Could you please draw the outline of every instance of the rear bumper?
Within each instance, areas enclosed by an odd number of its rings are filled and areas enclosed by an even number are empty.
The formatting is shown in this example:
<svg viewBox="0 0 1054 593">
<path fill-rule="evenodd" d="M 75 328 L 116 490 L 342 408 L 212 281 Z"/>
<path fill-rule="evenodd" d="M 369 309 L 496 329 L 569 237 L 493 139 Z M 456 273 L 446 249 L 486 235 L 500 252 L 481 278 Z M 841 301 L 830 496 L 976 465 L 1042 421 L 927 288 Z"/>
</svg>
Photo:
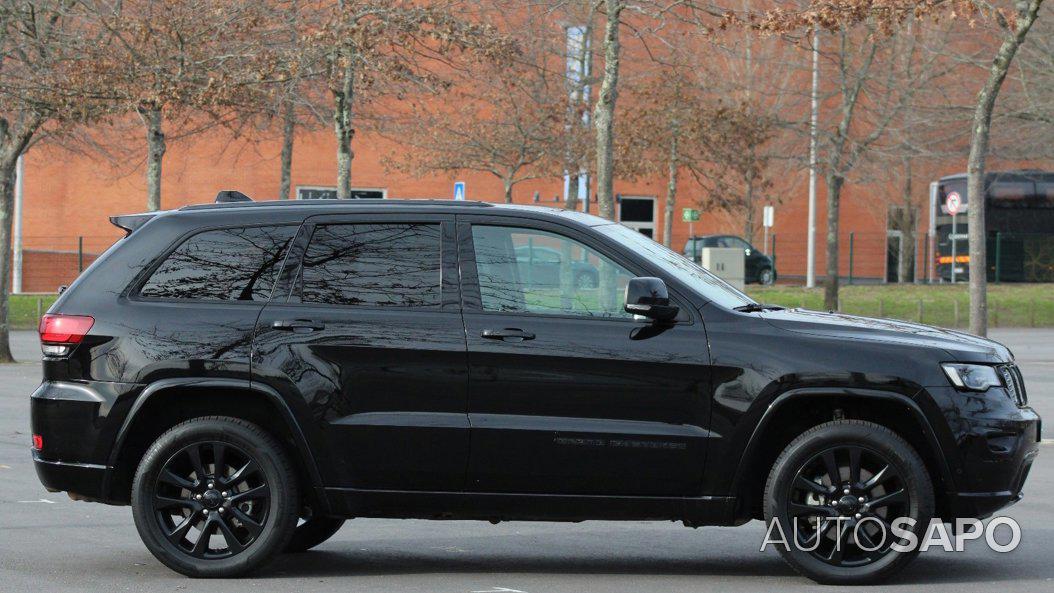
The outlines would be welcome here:
<svg viewBox="0 0 1054 593">
<path fill-rule="evenodd" d="M 44 381 L 32 394 L 30 400 L 31 433 L 42 436 L 43 450 L 33 450 L 34 465 L 40 481 L 48 490 L 69 492 L 72 498 L 114 503 L 108 491 L 113 443 L 131 397 L 121 398 L 135 393 L 139 386 L 134 384 L 99 382 Z"/>
<path fill-rule="evenodd" d="M 106 466 L 86 463 L 65 462 L 43 459 L 39 451 L 33 451 L 33 459 L 36 473 L 40 481 L 47 490 L 53 492 L 69 492 L 72 498 L 101 502 L 111 502 L 106 500 L 104 491 L 107 474 L 110 468 Z"/>
</svg>

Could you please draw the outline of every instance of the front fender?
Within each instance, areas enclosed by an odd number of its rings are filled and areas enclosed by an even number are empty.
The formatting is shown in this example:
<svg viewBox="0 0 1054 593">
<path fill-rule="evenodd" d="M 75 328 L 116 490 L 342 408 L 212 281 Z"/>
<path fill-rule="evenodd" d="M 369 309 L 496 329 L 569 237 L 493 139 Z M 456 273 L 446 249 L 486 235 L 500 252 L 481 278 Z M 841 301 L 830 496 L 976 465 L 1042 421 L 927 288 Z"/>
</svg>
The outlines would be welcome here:
<svg viewBox="0 0 1054 593">
<path fill-rule="evenodd" d="M 941 442 L 926 414 L 915 399 L 898 392 L 861 388 L 845 387 L 813 388 L 792 389 L 777 395 L 766 407 L 760 419 L 753 429 L 738 461 L 734 466 L 736 470 L 732 483 L 732 492 L 738 497 L 743 497 L 750 484 L 750 477 L 758 470 L 752 460 L 763 457 L 761 449 L 766 431 L 773 429 L 773 421 L 785 407 L 807 399 L 820 398 L 858 398 L 863 400 L 893 402 L 906 407 L 910 412 L 914 421 L 922 428 L 923 436 L 930 449 L 931 457 L 937 470 L 940 474 L 939 479 L 949 485 L 955 483 Z M 921 450 L 919 454 L 925 456 L 927 452 Z"/>
</svg>

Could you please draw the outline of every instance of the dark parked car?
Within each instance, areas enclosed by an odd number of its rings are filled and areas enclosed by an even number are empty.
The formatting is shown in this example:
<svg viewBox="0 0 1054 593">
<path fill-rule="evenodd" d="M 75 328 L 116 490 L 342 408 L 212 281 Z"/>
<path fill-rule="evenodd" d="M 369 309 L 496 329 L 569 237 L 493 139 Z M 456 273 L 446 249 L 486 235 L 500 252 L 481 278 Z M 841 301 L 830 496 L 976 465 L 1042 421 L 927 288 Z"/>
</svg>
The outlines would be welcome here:
<svg viewBox="0 0 1054 593">
<path fill-rule="evenodd" d="M 1038 448 L 1040 420 L 1030 407 L 1012 353 L 996 342 L 919 325 L 762 305 L 634 230 L 583 213 L 462 201 L 304 201 L 204 205 L 111 219 L 128 232 L 57 299 L 40 324 L 44 380 L 31 397 L 33 458 L 43 486 L 78 499 L 130 506 L 145 546 L 162 562 L 185 575 L 221 577 L 247 573 L 283 550 L 305 550 L 325 541 L 351 517 L 576 521 L 591 519 L 676 520 L 692 527 L 774 519 L 813 549 L 780 549 L 787 561 L 805 575 L 827 583 L 872 583 L 902 568 L 915 554 L 868 543 L 896 516 L 914 519 L 920 536 L 930 518 L 985 517 L 1018 500 Z M 604 280 L 591 291 L 537 287 L 525 281 L 517 247 L 540 244 L 597 266 Z M 829 529 L 838 520 L 860 530 Z"/>
<path fill-rule="evenodd" d="M 687 240 L 684 249 L 683 254 L 697 263 L 701 263 L 702 249 L 709 247 L 732 248 L 743 249 L 745 258 L 745 282 L 766 285 L 773 284 L 776 280 L 777 275 L 774 260 L 740 237 L 728 235 L 707 235 L 691 237 Z"/>
<path fill-rule="evenodd" d="M 561 286 L 560 274 L 564 271 L 563 265 L 564 256 L 557 249 L 535 245 L 522 245 L 514 249 L 520 276 L 527 282 L 531 284 L 550 286 Z M 587 261 L 574 260 L 569 262 L 568 270 L 571 275 L 573 286 L 579 289 L 599 288 L 599 272 L 596 266 Z"/>
</svg>

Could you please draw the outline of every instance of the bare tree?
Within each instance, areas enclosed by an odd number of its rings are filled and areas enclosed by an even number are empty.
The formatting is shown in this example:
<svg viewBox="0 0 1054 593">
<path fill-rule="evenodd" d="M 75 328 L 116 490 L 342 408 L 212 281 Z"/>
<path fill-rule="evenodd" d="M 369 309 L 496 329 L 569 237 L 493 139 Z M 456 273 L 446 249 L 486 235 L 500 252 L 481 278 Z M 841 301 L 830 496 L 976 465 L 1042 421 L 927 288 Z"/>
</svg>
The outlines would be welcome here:
<svg viewBox="0 0 1054 593">
<path fill-rule="evenodd" d="M 493 175 L 501 181 L 505 203 L 512 203 L 514 186 L 524 181 L 541 177 L 556 177 L 563 162 L 565 146 L 564 130 L 566 103 L 561 43 L 563 32 L 544 20 L 527 18 L 514 21 L 515 34 L 510 33 L 520 50 L 515 63 L 482 61 L 447 79 L 451 89 L 438 96 L 424 95 L 405 113 L 392 117 L 380 126 L 381 133 L 414 150 L 399 150 L 386 159 L 387 166 L 415 175 L 439 172 L 479 171 Z"/>
<path fill-rule="evenodd" d="M 9 342 L 9 277 L 11 269 L 11 240 L 16 162 L 30 146 L 49 137 L 61 136 L 71 124 L 89 123 L 106 114 L 109 103 L 96 100 L 104 88 L 102 82 L 93 76 L 93 61 L 98 60 L 105 50 L 104 42 L 88 23 L 80 3 L 70 0 L 34 1 L 2 0 L 0 4 L 0 362 L 13 362 Z"/>
<path fill-rule="evenodd" d="M 632 179 L 648 176 L 663 176 L 666 180 L 666 193 L 664 203 L 664 223 L 662 243 L 669 248 L 672 242 L 672 225 L 680 178 L 683 168 L 697 166 L 700 160 L 700 137 L 708 116 L 701 108 L 701 88 L 688 63 L 674 61 L 667 64 L 654 64 L 654 75 L 639 78 L 625 88 L 630 101 L 624 116 L 619 119 L 620 132 L 617 144 L 616 172 L 621 176 Z"/>
<path fill-rule="evenodd" d="M 266 39 L 275 30 L 266 28 L 261 5 L 247 0 L 232 2 L 217 0 L 174 0 L 163 2 L 92 4 L 98 24 L 111 35 L 110 60 L 100 65 L 99 76 L 109 81 L 112 98 L 138 116 L 146 133 L 147 153 L 146 163 L 147 205 L 149 210 L 161 209 L 162 160 L 167 150 L 166 121 L 183 126 L 202 117 L 216 121 L 229 117 L 233 106 L 254 101 L 250 96 L 272 82 L 267 66 L 273 63 L 265 50 L 271 45 Z"/>
<path fill-rule="evenodd" d="M 1000 29 L 1004 31 L 1004 36 L 993 60 L 987 79 L 978 94 L 973 120 L 970 152 L 967 165 L 968 225 L 970 288 L 970 332 L 982 336 L 987 335 L 987 263 L 986 259 L 987 239 L 985 228 L 985 188 L 984 183 L 992 117 L 998 95 L 1014 58 L 1036 20 L 1043 0 L 1017 0 L 1014 13 L 1008 16 L 998 10 L 994 14 Z"/>
<path fill-rule="evenodd" d="M 620 33 L 622 14 L 626 6 L 625 0 L 604 0 L 605 11 L 605 25 L 603 41 L 604 68 L 599 94 L 593 112 L 593 120 L 595 125 L 597 190 L 598 212 L 600 216 L 610 219 L 615 218 L 613 187 L 614 163 L 614 119 L 619 87 L 619 76 L 621 52 Z"/>
<path fill-rule="evenodd" d="M 433 92 L 444 85 L 442 72 L 454 67 L 453 60 L 458 54 L 464 53 L 498 59 L 509 54 L 512 48 L 491 26 L 461 16 L 455 2 L 443 0 L 422 5 L 408 1 L 372 0 L 341 0 L 336 5 L 324 4 L 316 9 L 317 34 L 312 38 L 310 63 L 315 64 L 324 72 L 333 100 L 332 116 L 337 146 L 337 198 L 350 198 L 351 187 L 352 143 L 355 132 L 356 110 L 365 96 L 404 96 L 410 89 Z"/>
</svg>

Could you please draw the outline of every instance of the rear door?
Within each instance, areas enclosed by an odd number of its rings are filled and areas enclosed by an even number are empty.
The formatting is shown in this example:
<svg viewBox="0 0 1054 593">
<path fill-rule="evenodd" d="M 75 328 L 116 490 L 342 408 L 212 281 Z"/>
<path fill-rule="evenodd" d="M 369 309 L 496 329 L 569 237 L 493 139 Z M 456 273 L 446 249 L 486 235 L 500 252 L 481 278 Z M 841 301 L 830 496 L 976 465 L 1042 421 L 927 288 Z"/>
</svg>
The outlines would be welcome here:
<svg viewBox="0 0 1054 593">
<path fill-rule="evenodd" d="M 302 256 L 284 297 L 272 299 L 260 316 L 255 344 L 253 378 L 304 400 L 337 467 L 338 484 L 327 485 L 366 489 L 431 490 L 458 490 L 463 488 L 468 449 L 466 344 L 459 306 L 453 217 L 423 214 L 359 215 L 309 217 L 296 241 Z"/>
<path fill-rule="evenodd" d="M 475 491 L 572 494 L 683 495 L 698 491 L 708 433 L 710 370 L 704 330 L 686 307 L 678 322 L 663 328 L 623 312 L 624 287 L 628 279 L 647 272 L 604 248 L 595 238 L 570 227 L 526 219 L 458 215 L 461 274 L 470 369 L 469 416 L 473 426 L 468 487 Z M 566 264 L 555 283 L 537 282 L 515 255 L 525 244 L 559 253 Z M 599 271 L 597 283 L 575 283 L 574 271 L 585 266 Z"/>
</svg>

